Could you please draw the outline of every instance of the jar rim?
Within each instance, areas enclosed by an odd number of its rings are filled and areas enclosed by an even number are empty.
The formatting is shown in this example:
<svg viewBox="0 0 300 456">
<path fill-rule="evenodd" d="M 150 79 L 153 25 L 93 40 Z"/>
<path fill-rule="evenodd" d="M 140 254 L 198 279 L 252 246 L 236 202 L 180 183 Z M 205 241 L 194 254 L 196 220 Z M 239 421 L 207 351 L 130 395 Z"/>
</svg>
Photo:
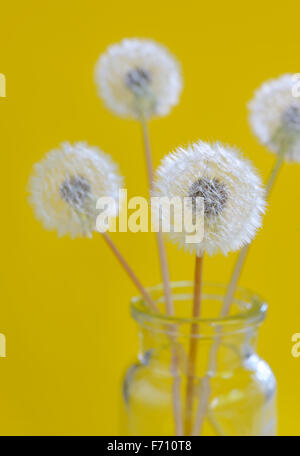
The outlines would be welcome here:
<svg viewBox="0 0 300 456">
<path fill-rule="evenodd" d="M 236 293 L 243 295 L 243 302 L 247 304 L 247 308 L 245 308 L 235 314 L 222 317 L 207 318 L 199 317 L 188 317 L 170 316 L 161 312 L 156 312 L 151 308 L 142 296 L 136 296 L 131 299 L 131 312 L 133 317 L 138 321 L 143 319 L 156 324 L 174 324 L 178 325 L 185 324 L 198 324 L 202 326 L 220 327 L 225 328 L 229 326 L 232 330 L 234 326 L 238 326 L 242 324 L 248 326 L 259 325 L 265 318 L 268 306 L 266 302 L 262 297 L 246 288 L 242 287 L 237 287 Z M 171 282 L 171 289 L 187 287 L 194 287 L 193 281 L 178 281 L 176 282 Z M 213 287 L 217 288 L 221 291 L 226 291 L 226 285 L 221 283 L 213 282 L 204 282 L 203 287 Z M 146 288 L 151 297 L 155 293 L 163 291 L 163 285 L 161 284 Z M 210 293 L 203 293 L 204 298 Z M 235 302 L 241 301 L 236 298 L 234 299 Z"/>
</svg>

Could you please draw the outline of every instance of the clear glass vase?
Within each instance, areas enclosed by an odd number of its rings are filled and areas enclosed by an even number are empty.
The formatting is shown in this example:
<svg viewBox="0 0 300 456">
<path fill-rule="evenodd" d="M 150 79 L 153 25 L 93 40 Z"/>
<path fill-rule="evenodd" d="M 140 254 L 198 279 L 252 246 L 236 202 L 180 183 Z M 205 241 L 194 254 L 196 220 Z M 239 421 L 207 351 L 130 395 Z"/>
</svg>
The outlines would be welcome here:
<svg viewBox="0 0 300 456">
<path fill-rule="evenodd" d="M 137 436 L 142 435 L 221 435 L 232 436 L 255 435 L 276 435 L 276 382 L 269 365 L 256 354 L 256 346 L 258 329 L 265 317 L 267 306 L 257 295 L 242 289 L 237 291 L 227 317 L 219 318 L 226 287 L 214 284 L 204 284 L 200 319 L 192 319 L 193 284 L 189 282 L 172 283 L 172 291 L 176 317 L 168 317 L 163 313 L 164 301 L 162 286 L 158 286 L 148 290 L 161 312 L 155 314 L 141 298 L 133 299 L 131 305 L 132 316 L 138 324 L 140 342 L 138 360 L 127 371 L 123 384 L 121 434 Z"/>
</svg>

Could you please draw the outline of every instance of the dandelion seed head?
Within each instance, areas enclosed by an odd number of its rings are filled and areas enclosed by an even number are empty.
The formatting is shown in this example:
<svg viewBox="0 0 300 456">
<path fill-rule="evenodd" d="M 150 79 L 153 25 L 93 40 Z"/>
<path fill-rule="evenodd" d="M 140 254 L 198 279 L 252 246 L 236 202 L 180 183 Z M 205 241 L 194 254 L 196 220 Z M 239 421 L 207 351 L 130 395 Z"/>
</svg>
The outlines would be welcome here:
<svg viewBox="0 0 300 456">
<path fill-rule="evenodd" d="M 200 141 L 185 148 L 179 148 L 165 157 L 157 171 L 152 195 L 159 198 L 166 197 L 171 198 L 178 197 L 181 201 L 187 197 L 192 197 L 192 209 L 190 213 L 185 211 L 183 216 L 191 219 L 202 216 L 202 212 L 195 210 L 195 199 L 200 196 L 204 201 L 204 236 L 202 241 L 198 243 L 186 243 L 187 233 L 183 223 L 183 229 L 178 233 L 172 225 L 169 235 L 170 239 L 186 250 L 201 255 L 205 252 L 211 255 L 220 252 L 226 254 L 231 251 L 237 250 L 251 241 L 260 227 L 265 207 L 264 189 L 260 178 L 250 162 L 243 158 L 236 149 L 217 142 L 211 144 Z M 164 218 L 169 215 L 160 210 L 156 226 L 161 226 Z"/>
<path fill-rule="evenodd" d="M 132 70 L 128 71 L 128 72 L 125 76 L 125 81 L 128 88 L 138 95 L 142 96 L 146 96 L 151 82 L 151 75 L 145 70 L 141 68 L 133 68 Z"/>
<path fill-rule="evenodd" d="M 295 105 L 290 105 L 287 109 L 283 111 L 282 116 L 282 125 L 288 130 L 292 132 L 299 132 L 300 134 L 300 104 L 299 106 Z"/>
<path fill-rule="evenodd" d="M 202 197 L 204 200 L 204 211 L 205 215 L 210 216 L 220 215 L 222 211 L 228 198 L 228 193 L 227 193 L 225 185 L 216 178 L 210 180 L 205 177 L 197 179 L 192 185 L 188 193 L 188 197 L 191 197 L 194 209 L 196 205 L 195 199 L 198 197 Z"/>
<path fill-rule="evenodd" d="M 284 149 L 285 153 L 285 160 L 293 162 L 300 162 L 300 98 L 295 96 L 293 92 L 293 88 L 295 84 L 295 77 L 291 74 L 286 74 L 275 79 L 265 82 L 256 91 L 253 98 L 248 104 L 250 125 L 254 133 L 262 144 L 267 146 L 273 152 L 278 153 Z"/>
<path fill-rule="evenodd" d="M 95 78 L 100 96 L 104 101 L 108 108 L 120 116 L 138 118 L 142 115 L 146 117 L 167 115 L 178 102 L 182 87 L 182 80 L 180 67 L 177 61 L 165 47 L 151 40 L 134 38 L 132 39 L 125 39 L 119 43 L 109 46 L 106 52 L 100 56 L 96 66 Z"/>
<path fill-rule="evenodd" d="M 79 176 L 72 176 L 65 179 L 62 183 L 59 188 L 59 192 L 62 198 L 68 203 L 79 210 L 83 211 L 86 199 L 88 198 L 91 192 L 91 188 L 88 182 L 85 177 Z"/>
<path fill-rule="evenodd" d="M 35 164 L 32 176 L 29 181 L 30 202 L 34 210 L 36 216 L 42 223 L 45 228 L 51 230 L 57 230 L 60 237 L 68 234 L 73 238 L 79 236 L 91 236 L 96 227 L 95 225 L 97 216 L 96 203 L 99 197 L 112 197 L 116 203 L 108 215 L 117 216 L 119 190 L 123 185 L 123 180 L 116 165 L 109 156 L 97 148 L 89 146 L 84 142 L 72 144 L 65 142 L 58 149 L 50 151 L 39 163 Z"/>
</svg>

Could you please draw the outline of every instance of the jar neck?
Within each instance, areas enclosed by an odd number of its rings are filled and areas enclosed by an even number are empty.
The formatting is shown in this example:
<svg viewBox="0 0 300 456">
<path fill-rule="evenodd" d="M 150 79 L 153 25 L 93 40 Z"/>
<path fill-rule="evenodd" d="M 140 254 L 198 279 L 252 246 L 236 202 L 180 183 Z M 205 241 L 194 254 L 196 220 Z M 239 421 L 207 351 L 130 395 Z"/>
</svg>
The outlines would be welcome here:
<svg viewBox="0 0 300 456">
<path fill-rule="evenodd" d="M 223 318 L 219 318 L 225 294 L 227 288 L 220 285 L 204 284 L 201 309 L 204 317 L 195 319 L 189 317 L 189 311 L 191 311 L 193 298 L 193 284 L 188 282 L 172 283 L 172 291 L 173 301 L 176 312 L 174 317 L 167 317 L 163 312 L 164 304 L 163 291 L 161 286 L 148 290 L 152 298 L 161 311 L 157 313 L 153 313 L 144 301 L 138 298 L 132 301 L 132 314 L 139 327 L 139 359 L 145 365 L 160 371 L 170 370 L 170 366 L 175 352 L 182 372 L 186 371 L 188 355 L 192 344 L 195 348 L 195 360 L 196 370 L 195 375 L 202 376 L 209 370 L 213 373 L 224 373 L 233 369 L 246 362 L 251 356 L 255 356 L 258 332 L 258 328 L 265 316 L 267 306 L 262 299 L 246 290 L 239 289 L 236 294 L 231 305 L 229 315 Z"/>
<path fill-rule="evenodd" d="M 257 335 L 257 328 L 252 327 L 242 333 L 229 336 L 221 336 L 218 338 L 194 338 L 197 347 L 195 359 L 196 370 L 195 375 L 200 377 L 204 375 L 208 368 L 212 373 L 229 371 L 244 365 L 248 358 L 256 355 Z M 166 333 L 158 335 L 156 332 L 140 328 L 139 333 L 139 350 L 138 355 L 142 364 L 151 366 L 151 368 L 159 370 L 169 370 L 175 349 L 180 362 L 182 372 L 187 370 L 187 358 L 190 348 L 192 338 L 188 338 L 177 336 L 175 331 L 173 336 L 169 337 Z M 212 359 L 212 353 L 215 353 Z"/>
</svg>

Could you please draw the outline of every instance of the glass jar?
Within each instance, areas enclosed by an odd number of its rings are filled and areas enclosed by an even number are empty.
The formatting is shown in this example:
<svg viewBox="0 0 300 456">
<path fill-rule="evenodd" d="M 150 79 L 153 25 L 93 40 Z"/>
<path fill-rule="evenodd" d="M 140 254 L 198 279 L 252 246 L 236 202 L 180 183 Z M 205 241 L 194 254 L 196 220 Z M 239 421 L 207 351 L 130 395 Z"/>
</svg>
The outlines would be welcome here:
<svg viewBox="0 0 300 456">
<path fill-rule="evenodd" d="M 244 289 L 238 289 L 234 297 L 228 316 L 219 318 L 226 287 L 214 284 L 204 284 L 203 288 L 200 319 L 191 318 L 193 295 L 193 282 L 178 282 L 171 285 L 176 317 L 164 316 L 164 299 L 162 287 L 158 286 L 148 291 L 161 312 L 154 313 L 142 298 L 133 298 L 131 305 L 131 314 L 138 324 L 140 342 L 138 360 L 127 370 L 123 386 L 121 434 L 134 436 L 147 435 L 224 435 L 228 436 L 259 435 L 276 435 L 276 381 L 269 365 L 256 354 L 256 346 L 258 329 L 265 317 L 267 306 L 263 300 L 256 295 Z"/>
</svg>

